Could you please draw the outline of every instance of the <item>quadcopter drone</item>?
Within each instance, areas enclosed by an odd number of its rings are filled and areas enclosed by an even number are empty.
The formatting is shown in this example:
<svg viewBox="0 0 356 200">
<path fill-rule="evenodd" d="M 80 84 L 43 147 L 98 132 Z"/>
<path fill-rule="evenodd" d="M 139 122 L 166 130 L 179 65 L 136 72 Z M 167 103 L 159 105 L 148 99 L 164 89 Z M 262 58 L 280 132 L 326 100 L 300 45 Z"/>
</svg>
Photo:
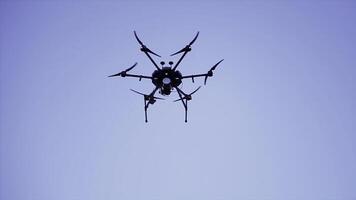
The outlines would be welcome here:
<svg viewBox="0 0 356 200">
<path fill-rule="evenodd" d="M 182 91 L 179 87 L 184 79 L 192 78 L 191 79 L 194 84 L 194 78 L 199 77 L 205 77 L 204 81 L 204 85 L 206 84 L 208 77 L 213 77 L 213 72 L 216 68 L 223 60 L 223 59 L 216 63 L 207 73 L 191 75 L 183 76 L 180 71 L 176 70 L 178 66 L 189 51 L 191 51 L 191 46 L 195 41 L 200 33 L 198 31 L 194 38 L 188 45 L 183 48 L 170 56 L 174 56 L 178 54 L 183 53 L 176 64 L 173 66 L 173 62 L 169 60 L 169 66 L 165 66 L 165 61 L 159 62 L 163 67 L 159 67 L 153 59 L 150 54 L 160 57 L 162 57 L 152 51 L 140 40 L 135 31 L 134 32 L 135 38 L 141 46 L 141 51 L 146 54 L 146 55 L 154 65 L 156 69 L 151 76 L 140 75 L 127 73 L 134 68 L 137 64 L 137 62 L 129 68 L 116 74 L 108 76 L 113 77 L 119 76 L 124 77 L 132 77 L 139 78 L 139 82 L 142 79 L 150 79 L 155 87 L 150 94 L 145 94 L 132 89 L 130 90 L 143 96 L 144 100 L 145 122 L 148 123 L 147 116 L 147 110 L 150 104 L 154 104 L 158 100 L 165 100 L 162 98 L 154 96 L 158 89 L 161 95 L 166 96 L 170 95 L 173 90 L 176 90 L 180 98 L 173 102 L 181 101 L 184 107 L 185 111 L 185 122 L 187 122 L 188 101 L 192 100 L 192 95 L 202 87 L 200 86 L 192 92 L 188 94 Z"/>
</svg>

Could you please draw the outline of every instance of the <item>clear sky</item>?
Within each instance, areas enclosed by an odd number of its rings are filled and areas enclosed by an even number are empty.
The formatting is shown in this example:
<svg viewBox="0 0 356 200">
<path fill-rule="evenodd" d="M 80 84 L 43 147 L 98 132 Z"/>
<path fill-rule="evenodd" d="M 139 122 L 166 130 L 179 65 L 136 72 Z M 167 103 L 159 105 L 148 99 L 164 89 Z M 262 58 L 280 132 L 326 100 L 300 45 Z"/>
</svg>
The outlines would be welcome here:
<svg viewBox="0 0 356 200">
<path fill-rule="evenodd" d="M 0 0 L 0 200 L 198 200 L 356 200 L 356 93 L 356 3 L 352 1 L 193 1 L 103 1 L 20 1 Z M 200 31 L 200 36 L 179 68 L 183 74 L 204 73 L 219 60 L 225 58 L 212 78 L 195 94 L 190 102 L 188 124 L 184 123 L 184 110 L 181 104 L 171 102 L 178 97 L 174 92 L 166 101 L 158 102 L 149 109 L 149 124 L 144 123 L 143 98 L 129 91 L 130 87 L 145 93 L 154 89 L 151 81 L 106 77 L 139 62 L 132 72 L 150 75 L 155 68 L 139 49 L 132 32 L 137 31 L 143 41 L 167 62 L 178 58 L 168 56 L 183 47 Z M 182 89 L 188 92 L 203 84 L 200 78 L 194 84 L 187 79 Z"/>
</svg>

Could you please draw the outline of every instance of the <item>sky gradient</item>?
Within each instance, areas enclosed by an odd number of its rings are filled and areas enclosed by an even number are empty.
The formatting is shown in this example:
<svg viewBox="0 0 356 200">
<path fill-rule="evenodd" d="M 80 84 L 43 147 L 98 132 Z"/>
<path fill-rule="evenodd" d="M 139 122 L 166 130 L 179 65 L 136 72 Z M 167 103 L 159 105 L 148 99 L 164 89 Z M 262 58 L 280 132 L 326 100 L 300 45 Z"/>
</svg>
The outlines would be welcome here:
<svg viewBox="0 0 356 200">
<path fill-rule="evenodd" d="M 356 168 L 356 57 L 356 3 L 351 1 L 305 1 L 301 2 L 275 1 L 153 1 L 149 3 L 145 1 L 11 1 L 1 0 L 0 5 L 0 200 L 11 200 L 209 200 L 356 200 Z M 166 101 L 158 102 L 149 109 L 149 123 L 144 123 L 142 97 L 130 92 L 130 88 L 146 93 L 154 89 L 151 81 L 106 77 L 139 62 L 132 72 L 150 75 L 154 68 L 141 51 L 132 34 L 135 29 L 147 46 L 163 57 L 155 61 L 178 60 L 168 55 L 182 48 L 200 31 L 199 37 L 178 69 L 184 74 L 204 73 L 220 59 L 225 59 L 216 70 L 213 78 L 195 94 L 189 104 L 188 123 L 184 123 L 184 110 L 182 104 L 171 102 L 178 97 L 174 92 Z M 203 79 L 197 79 L 194 84 L 187 79 L 181 87 L 188 92 L 203 84 Z"/>
</svg>

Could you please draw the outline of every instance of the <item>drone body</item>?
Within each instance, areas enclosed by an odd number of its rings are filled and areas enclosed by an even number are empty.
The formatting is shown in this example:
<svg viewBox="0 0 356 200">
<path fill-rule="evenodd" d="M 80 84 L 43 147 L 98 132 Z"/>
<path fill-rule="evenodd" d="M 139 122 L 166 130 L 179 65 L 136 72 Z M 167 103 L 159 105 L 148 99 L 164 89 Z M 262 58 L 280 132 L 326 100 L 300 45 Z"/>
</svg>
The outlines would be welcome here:
<svg viewBox="0 0 356 200">
<path fill-rule="evenodd" d="M 170 95 L 172 89 L 178 87 L 182 82 L 182 75 L 179 71 L 175 71 L 170 67 L 162 67 L 162 69 L 160 70 L 155 70 L 152 75 L 152 82 L 156 87 L 160 88 L 160 94 L 165 95 Z"/>
<path fill-rule="evenodd" d="M 141 46 L 141 51 L 145 53 L 150 60 L 154 65 L 156 69 L 151 76 L 139 75 L 126 73 L 133 69 L 137 64 L 137 63 L 125 70 L 119 73 L 108 76 L 111 77 L 119 76 L 124 77 L 136 77 L 141 81 L 142 78 L 146 79 L 150 79 L 155 87 L 153 91 L 149 94 L 144 94 L 137 91 L 131 89 L 132 91 L 141 95 L 144 97 L 145 122 L 147 122 L 147 110 L 150 104 L 154 104 L 157 99 L 162 100 L 164 98 L 154 97 L 155 93 L 159 90 L 159 93 L 164 96 L 170 95 L 173 90 L 176 90 L 180 98 L 174 102 L 181 101 L 185 109 L 185 122 L 187 122 L 187 117 L 188 101 L 192 99 L 192 95 L 201 88 L 199 86 L 196 90 L 189 94 L 187 94 L 178 87 L 181 85 L 183 79 L 191 78 L 193 82 L 195 77 L 205 77 L 204 84 L 206 84 L 207 78 L 213 76 L 213 72 L 216 68 L 223 60 L 221 60 L 212 67 L 207 73 L 183 76 L 181 72 L 177 70 L 177 67 L 188 52 L 191 51 L 191 46 L 195 41 L 199 35 L 199 31 L 194 38 L 189 44 L 179 51 L 171 55 L 172 56 L 183 53 L 177 63 L 172 67 L 173 63 L 171 60 L 169 63 L 170 66 L 164 66 L 165 62 L 161 62 L 162 67 L 160 68 L 152 58 L 150 54 L 160 57 L 159 55 L 155 53 L 145 46 L 134 31 L 135 38 Z"/>
</svg>

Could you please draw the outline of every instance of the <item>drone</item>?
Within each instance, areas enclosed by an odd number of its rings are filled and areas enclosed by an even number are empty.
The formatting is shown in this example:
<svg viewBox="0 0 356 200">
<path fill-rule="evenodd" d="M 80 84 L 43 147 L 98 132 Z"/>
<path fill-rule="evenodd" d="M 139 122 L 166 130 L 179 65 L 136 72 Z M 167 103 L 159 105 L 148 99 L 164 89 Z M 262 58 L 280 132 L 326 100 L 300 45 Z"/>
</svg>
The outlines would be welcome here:
<svg viewBox="0 0 356 200">
<path fill-rule="evenodd" d="M 133 74 L 127 73 L 131 70 L 137 65 L 137 62 L 133 65 L 127 69 L 116 74 L 111 75 L 107 77 L 114 77 L 118 76 L 125 77 L 131 77 L 138 78 L 140 82 L 142 78 L 143 79 L 150 79 L 155 87 L 152 92 L 148 94 L 145 94 L 132 89 L 130 90 L 144 97 L 145 122 L 148 123 L 147 116 L 147 111 L 150 104 L 154 104 L 158 100 L 164 100 L 164 98 L 156 97 L 155 94 L 158 90 L 162 96 L 169 96 L 174 89 L 178 94 L 180 98 L 174 101 L 175 102 L 181 101 L 184 107 L 185 111 L 185 122 L 187 122 L 188 101 L 192 100 L 192 95 L 198 91 L 202 87 L 200 86 L 192 92 L 188 94 L 181 90 L 179 87 L 182 83 L 182 79 L 191 79 L 194 84 L 194 78 L 200 77 L 204 77 L 204 84 L 205 86 L 208 78 L 213 76 L 213 72 L 216 68 L 223 60 L 223 59 L 218 62 L 206 73 L 183 76 L 181 72 L 176 69 L 188 52 L 192 50 L 191 46 L 195 42 L 199 35 L 199 30 L 196 34 L 194 38 L 190 43 L 180 50 L 174 53 L 169 56 L 173 56 L 183 53 L 179 59 L 173 67 L 173 61 L 169 61 L 169 66 L 165 66 L 165 62 L 161 61 L 160 63 L 162 67 L 158 66 L 151 56 L 152 55 L 159 57 L 162 57 L 156 53 L 152 51 L 141 41 L 137 35 L 136 31 L 134 31 L 134 35 L 141 47 L 140 49 L 149 59 L 156 68 L 153 72 L 151 76 Z"/>
</svg>

